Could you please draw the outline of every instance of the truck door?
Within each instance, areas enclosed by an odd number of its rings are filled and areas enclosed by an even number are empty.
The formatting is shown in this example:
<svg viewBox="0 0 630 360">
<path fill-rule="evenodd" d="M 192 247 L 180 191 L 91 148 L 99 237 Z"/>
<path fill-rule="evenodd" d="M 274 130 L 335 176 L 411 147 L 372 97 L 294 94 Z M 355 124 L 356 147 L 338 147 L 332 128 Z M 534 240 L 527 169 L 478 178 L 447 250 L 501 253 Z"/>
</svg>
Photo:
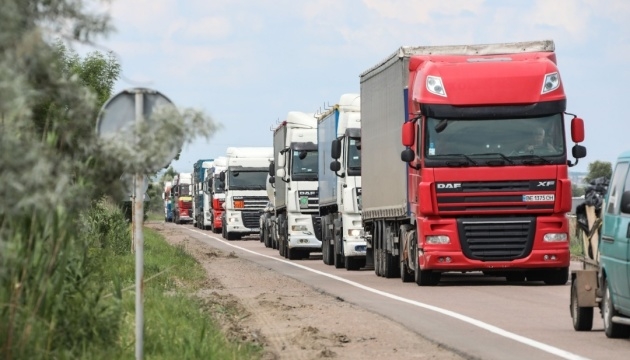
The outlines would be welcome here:
<svg viewBox="0 0 630 360">
<path fill-rule="evenodd" d="M 630 214 L 624 214 L 619 211 L 620 207 L 621 195 L 626 191 L 630 190 L 630 174 L 628 174 L 629 162 L 619 162 L 615 168 L 609 190 L 608 200 L 606 204 L 600 247 L 601 261 L 606 270 L 606 276 L 616 304 L 626 309 L 630 309 L 630 280 L 629 276 L 630 250 Z"/>
</svg>

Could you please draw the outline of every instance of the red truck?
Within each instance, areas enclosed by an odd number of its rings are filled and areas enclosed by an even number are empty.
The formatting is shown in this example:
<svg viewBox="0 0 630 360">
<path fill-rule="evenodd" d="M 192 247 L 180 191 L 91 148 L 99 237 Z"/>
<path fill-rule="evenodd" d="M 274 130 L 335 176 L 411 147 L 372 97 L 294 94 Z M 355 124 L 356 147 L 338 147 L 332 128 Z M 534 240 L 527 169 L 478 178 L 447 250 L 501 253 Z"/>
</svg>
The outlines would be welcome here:
<svg viewBox="0 0 630 360">
<path fill-rule="evenodd" d="M 451 46 L 402 47 L 383 61 L 361 74 L 362 162 L 362 220 L 366 236 L 368 262 L 373 262 L 376 275 L 387 277 L 401 277 L 403 282 L 415 281 L 420 286 L 437 285 L 443 272 L 482 271 L 485 275 L 504 276 L 509 281 L 543 281 L 547 284 L 563 284 L 567 283 L 570 258 L 568 221 L 565 215 L 571 208 L 572 199 L 568 168 L 586 155 L 586 148 L 579 144 L 584 138 L 583 120 L 566 112 L 566 98 L 557 65 L 553 40 L 533 42 Z M 570 118 L 572 152 L 575 162 L 567 161 L 564 117 Z"/>
</svg>

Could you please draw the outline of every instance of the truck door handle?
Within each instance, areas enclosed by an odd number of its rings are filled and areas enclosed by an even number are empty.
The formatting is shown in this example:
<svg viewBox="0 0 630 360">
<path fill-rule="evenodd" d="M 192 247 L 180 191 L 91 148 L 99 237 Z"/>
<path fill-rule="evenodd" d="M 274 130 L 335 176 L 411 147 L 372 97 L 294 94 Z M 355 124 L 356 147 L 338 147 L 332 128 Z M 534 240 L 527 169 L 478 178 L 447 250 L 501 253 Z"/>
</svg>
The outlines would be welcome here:
<svg viewBox="0 0 630 360">
<path fill-rule="evenodd" d="M 614 237 L 607 236 L 603 236 L 601 237 L 602 241 L 612 243 L 614 242 Z"/>
</svg>

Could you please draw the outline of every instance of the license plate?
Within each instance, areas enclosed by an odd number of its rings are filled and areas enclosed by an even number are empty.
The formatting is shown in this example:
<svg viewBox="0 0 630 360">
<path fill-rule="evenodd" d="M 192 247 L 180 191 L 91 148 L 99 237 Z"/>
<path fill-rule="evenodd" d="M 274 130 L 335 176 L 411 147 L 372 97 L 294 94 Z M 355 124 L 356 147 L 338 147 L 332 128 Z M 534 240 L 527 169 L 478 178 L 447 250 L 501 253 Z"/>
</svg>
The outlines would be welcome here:
<svg viewBox="0 0 630 360">
<path fill-rule="evenodd" d="M 550 202 L 555 200 L 555 195 L 551 194 L 547 194 L 543 195 L 523 195 L 523 201 L 526 202 Z"/>
</svg>

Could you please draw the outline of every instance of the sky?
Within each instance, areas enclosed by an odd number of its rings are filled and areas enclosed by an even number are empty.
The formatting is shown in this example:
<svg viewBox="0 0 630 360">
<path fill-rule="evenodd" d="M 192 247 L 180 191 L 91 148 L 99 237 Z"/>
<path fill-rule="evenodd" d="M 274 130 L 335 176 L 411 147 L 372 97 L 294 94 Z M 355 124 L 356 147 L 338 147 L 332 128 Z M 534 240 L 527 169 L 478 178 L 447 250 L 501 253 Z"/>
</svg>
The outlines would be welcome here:
<svg viewBox="0 0 630 360">
<path fill-rule="evenodd" d="M 111 50 L 118 56 L 122 69 L 121 79 L 116 83 L 114 93 L 133 87 L 148 87 L 159 91 L 179 106 L 202 109 L 223 127 L 209 139 L 197 139 L 183 147 L 179 160 L 171 162 L 177 172 L 191 172 L 195 160 L 224 156 L 227 147 L 272 146 L 272 129 L 291 111 L 315 112 L 336 103 L 343 93 L 359 93 L 359 75 L 404 45 L 456 45 L 512 42 L 550 39 L 555 42 L 558 65 L 567 98 L 567 111 L 585 120 L 587 157 L 569 171 L 587 171 L 589 162 L 602 161 L 614 162 L 619 153 L 630 148 L 630 122 L 624 109 L 630 93 L 630 0 L 543 0 L 521 1 L 499 0 L 205 0 L 114 0 L 107 7 L 117 31 L 98 41 L 98 51 Z"/>
</svg>

